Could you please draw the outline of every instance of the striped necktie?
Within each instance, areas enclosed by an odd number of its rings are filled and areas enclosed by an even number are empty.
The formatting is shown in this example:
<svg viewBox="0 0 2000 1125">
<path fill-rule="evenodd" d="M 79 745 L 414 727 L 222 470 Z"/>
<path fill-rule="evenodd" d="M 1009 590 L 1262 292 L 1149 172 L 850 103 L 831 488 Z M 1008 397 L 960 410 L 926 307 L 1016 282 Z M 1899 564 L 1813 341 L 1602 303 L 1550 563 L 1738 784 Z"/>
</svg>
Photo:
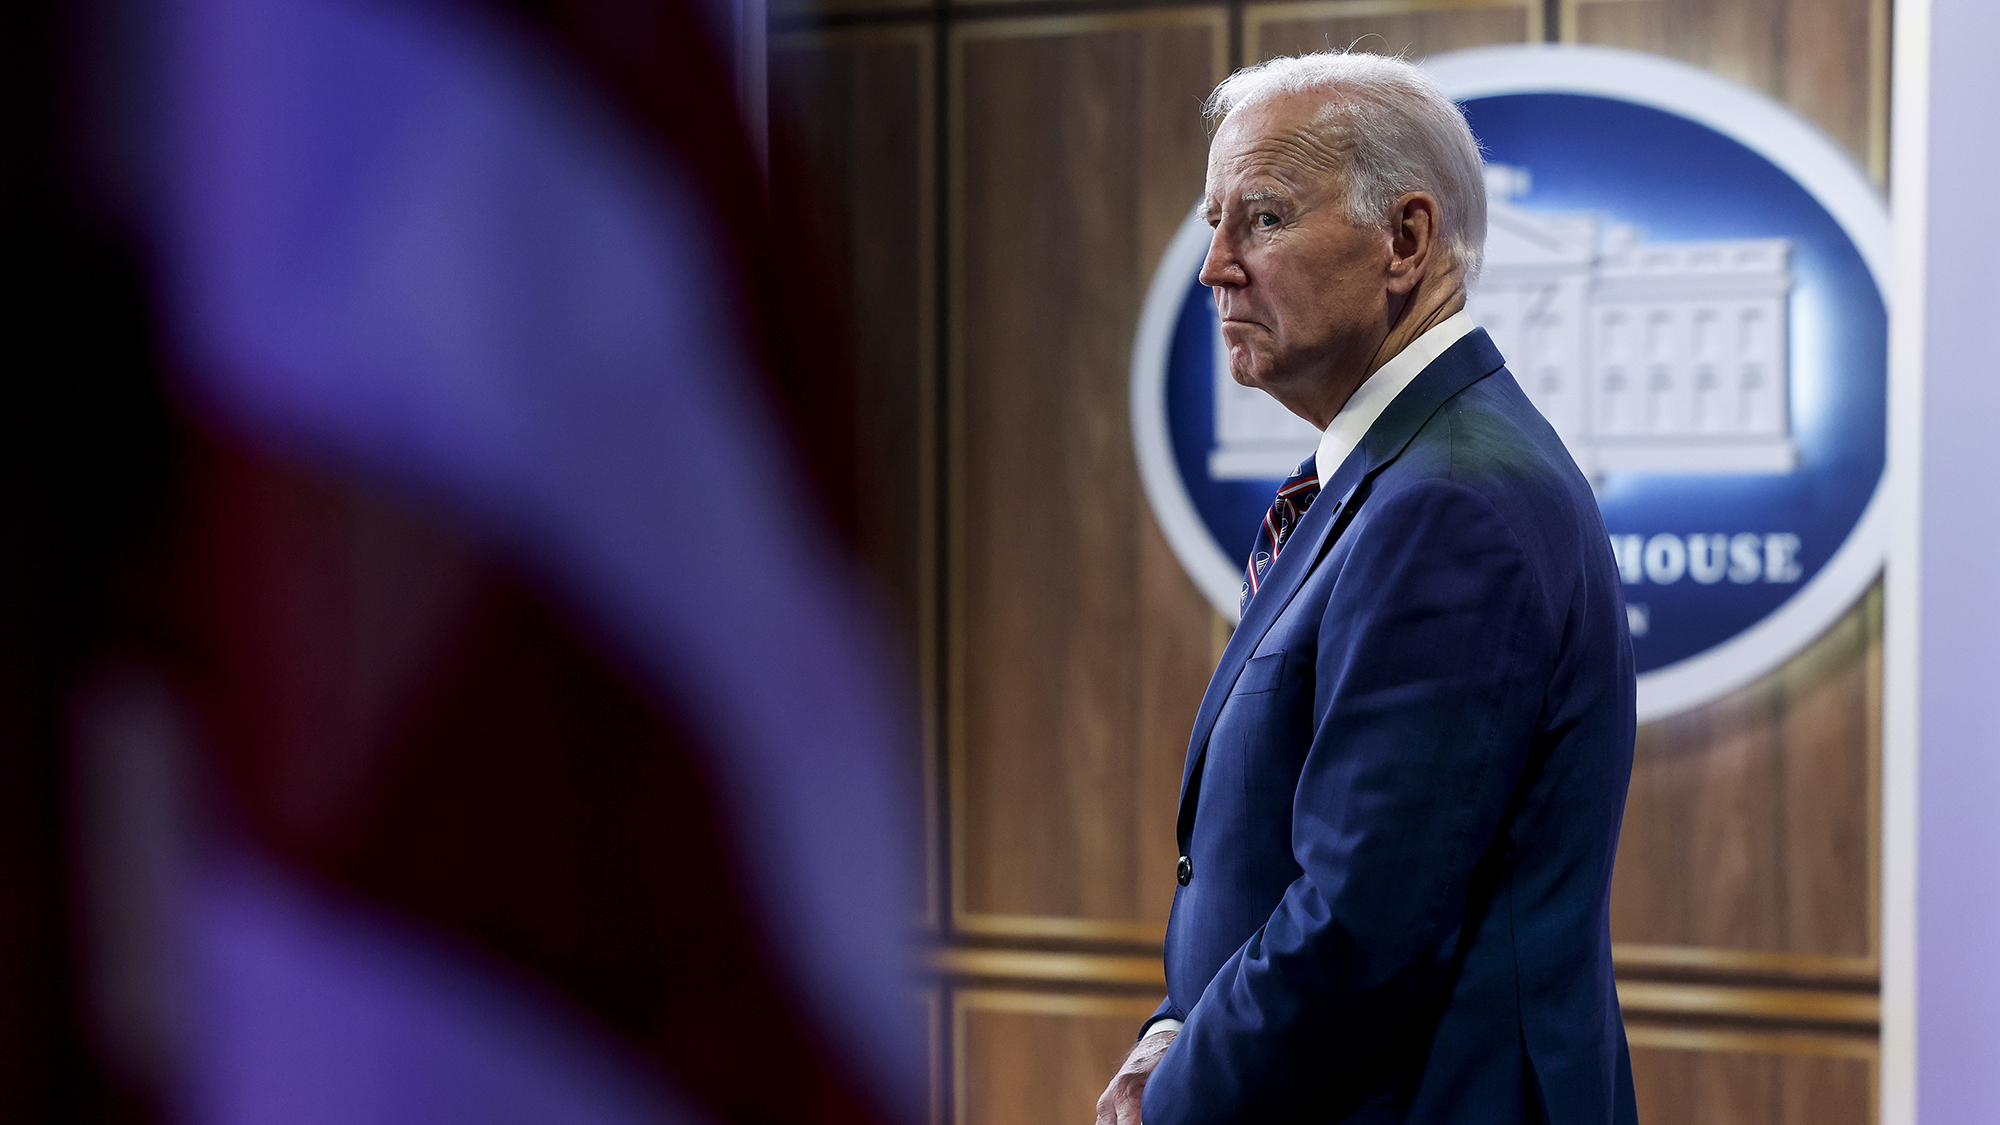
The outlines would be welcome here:
<svg viewBox="0 0 2000 1125">
<path fill-rule="evenodd" d="M 1287 541 L 1320 491 L 1315 454 L 1306 458 L 1278 491 L 1271 507 L 1260 526 L 1246 569 L 1246 579 L 1240 590 L 1239 617 L 1244 611 Z"/>
</svg>

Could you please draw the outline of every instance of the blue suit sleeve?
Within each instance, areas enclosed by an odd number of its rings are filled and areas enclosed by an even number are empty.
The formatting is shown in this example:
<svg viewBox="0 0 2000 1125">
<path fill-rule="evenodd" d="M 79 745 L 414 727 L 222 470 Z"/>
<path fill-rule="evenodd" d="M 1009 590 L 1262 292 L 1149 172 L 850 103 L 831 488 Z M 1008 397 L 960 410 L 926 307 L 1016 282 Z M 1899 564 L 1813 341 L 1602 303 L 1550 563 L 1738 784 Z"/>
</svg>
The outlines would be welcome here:
<svg viewBox="0 0 2000 1125">
<path fill-rule="evenodd" d="M 1297 788 L 1292 815 L 1292 851 L 1302 871 L 1266 922 L 1218 971 L 1145 1088 L 1146 1125 L 1186 1125 L 1266 1119 L 1272 1111 L 1306 1099 L 1329 1110 L 1367 1085 L 1367 1058 L 1438 996 L 1453 960 L 1476 866 L 1492 845 L 1521 776 L 1554 658 L 1555 633 L 1520 544 L 1488 500 L 1465 485 L 1432 478 L 1383 498 L 1356 523 L 1319 631 L 1311 743 Z"/>
</svg>

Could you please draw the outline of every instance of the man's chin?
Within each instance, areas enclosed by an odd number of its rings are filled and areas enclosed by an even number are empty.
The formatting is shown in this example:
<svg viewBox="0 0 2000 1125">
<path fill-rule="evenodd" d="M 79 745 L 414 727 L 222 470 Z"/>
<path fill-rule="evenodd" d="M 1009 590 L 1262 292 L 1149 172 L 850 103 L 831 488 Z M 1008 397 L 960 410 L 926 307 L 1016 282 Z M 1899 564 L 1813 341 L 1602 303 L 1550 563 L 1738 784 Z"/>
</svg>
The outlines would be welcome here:
<svg viewBox="0 0 2000 1125">
<path fill-rule="evenodd" d="M 1274 389 L 1274 384 L 1268 372 L 1254 371 L 1247 373 L 1239 373 L 1232 370 L 1232 379 L 1241 386 L 1262 392 L 1283 403 L 1287 397 Z"/>
<path fill-rule="evenodd" d="M 1260 365 L 1245 365 L 1232 362 L 1230 366 L 1230 374 L 1234 381 L 1242 386 L 1268 392 L 1267 379 L 1268 371 Z"/>
</svg>

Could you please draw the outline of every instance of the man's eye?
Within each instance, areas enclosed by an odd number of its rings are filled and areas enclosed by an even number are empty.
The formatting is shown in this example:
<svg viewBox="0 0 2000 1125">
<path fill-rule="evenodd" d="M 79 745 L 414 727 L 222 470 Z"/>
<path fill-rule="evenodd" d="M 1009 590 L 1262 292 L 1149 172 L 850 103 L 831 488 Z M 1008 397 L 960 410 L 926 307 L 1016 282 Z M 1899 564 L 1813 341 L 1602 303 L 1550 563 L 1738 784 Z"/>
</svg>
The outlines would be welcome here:
<svg viewBox="0 0 2000 1125">
<path fill-rule="evenodd" d="M 1276 215 L 1267 212 L 1257 214 L 1254 218 L 1255 225 L 1261 229 L 1267 229 L 1277 226 L 1279 221 Z"/>
</svg>

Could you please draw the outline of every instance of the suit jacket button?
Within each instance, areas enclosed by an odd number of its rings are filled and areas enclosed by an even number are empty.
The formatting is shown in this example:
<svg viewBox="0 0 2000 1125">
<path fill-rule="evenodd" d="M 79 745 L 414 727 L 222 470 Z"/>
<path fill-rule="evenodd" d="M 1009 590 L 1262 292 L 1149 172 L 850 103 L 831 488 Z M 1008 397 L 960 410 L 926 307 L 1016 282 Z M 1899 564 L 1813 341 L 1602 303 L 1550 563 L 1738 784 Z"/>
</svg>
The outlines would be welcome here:
<svg viewBox="0 0 2000 1125">
<path fill-rule="evenodd" d="M 1177 866 L 1177 882 L 1182 886 L 1187 886 L 1190 882 L 1192 874 L 1192 866 L 1190 858 L 1184 855 L 1179 858 Z"/>
</svg>

